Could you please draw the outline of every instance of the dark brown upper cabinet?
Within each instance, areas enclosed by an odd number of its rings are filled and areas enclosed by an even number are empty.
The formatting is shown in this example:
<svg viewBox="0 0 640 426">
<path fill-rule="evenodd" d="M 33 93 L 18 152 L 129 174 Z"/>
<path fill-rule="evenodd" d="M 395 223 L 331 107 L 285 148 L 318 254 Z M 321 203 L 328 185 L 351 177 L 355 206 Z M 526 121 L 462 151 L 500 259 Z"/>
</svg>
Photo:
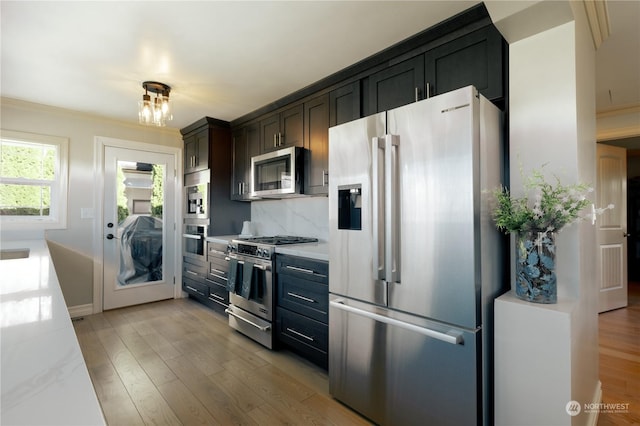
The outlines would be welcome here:
<svg viewBox="0 0 640 426">
<path fill-rule="evenodd" d="M 305 155 L 305 163 L 304 167 L 305 179 L 305 193 L 312 195 L 328 193 L 328 136 L 330 108 L 329 94 L 323 94 L 304 103 Z"/>
<path fill-rule="evenodd" d="M 295 146 L 303 147 L 304 143 L 303 138 L 304 133 L 303 124 L 303 117 L 304 113 L 303 104 L 300 103 L 268 116 L 260 120 L 260 141 L 261 153 L 269 152 L 284 148 Z"/>
<path fill-rule="evenodd" d="M 207 169 L 209 168 L 209 131 L 206 127 L 205 129 L 195 132 L 189 134 L 184 137 L 184 172 L 185 174 Z"/>
<path fill-rule="evenodd" d="M 425 85 L 424 56 L 420 55 L 418 56 L 391 66 L 373 74 L 368 79 L 368 113 L 371 114 L 395 108 L 418 100 L 421 98 Z"/>
<path fill-rule="evenodd" d="M 334 126 L 357 119 L 361 117 L 361 96 L 360 81 L 358 80 L 334 90 L 330 91 L 330 120 L 329 125 Z"/>
<path fill-rule="evenodd" d="M 231 198 L 234 200 L 250 200 L 251 182 L 250 183 L 251 176 L 251 157 L 258 155 L 260 150 L 259 131 L 259 123 L 253 122 L 242 127 L 235 129 L 232 136 L 233 154 L 233 160 Z"/>
<path fill-rule="evenodd" d="M 504 71 L 503 51 L 506 47 L 501 35 L 494 26 L 487 26 L 426 52 L 426 77 L 431 89 L 431 96 L 448 92 L 469 85 L 474 85 L 483 96 L 495 102 L 500 100 L 505 96 L 503 71 Z"/>
</svg>

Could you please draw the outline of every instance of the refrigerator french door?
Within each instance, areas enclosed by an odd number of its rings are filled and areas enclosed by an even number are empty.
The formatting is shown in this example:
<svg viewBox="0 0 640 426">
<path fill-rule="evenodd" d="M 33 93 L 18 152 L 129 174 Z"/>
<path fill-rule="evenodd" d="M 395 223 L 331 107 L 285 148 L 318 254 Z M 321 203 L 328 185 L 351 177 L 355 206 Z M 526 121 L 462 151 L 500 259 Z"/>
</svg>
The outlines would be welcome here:
<svg viewBox="0 0 640 426">
<path fill-rule="evenodd" d="M 329 129 L 329 163 L 332 176 L 329 189 L 330 265 L 330 352 L 329 365 L 330 391 L 333 396 L 380 424 L 481 424 L 489 421 L 491 400 L 491 318 L 492 300 L 503 292 L 500 236 L 491 222 L 486 191 L 502 183 L 500 112 L 471 86 Z"/>
</svg>

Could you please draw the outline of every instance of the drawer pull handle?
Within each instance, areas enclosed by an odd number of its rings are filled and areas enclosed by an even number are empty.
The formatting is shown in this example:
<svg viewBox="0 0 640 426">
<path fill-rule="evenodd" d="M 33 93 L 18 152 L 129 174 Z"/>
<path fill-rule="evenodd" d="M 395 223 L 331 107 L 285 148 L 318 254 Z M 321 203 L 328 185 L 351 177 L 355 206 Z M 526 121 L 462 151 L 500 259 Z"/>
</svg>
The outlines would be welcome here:
<svg viewBox="0 0 640 426">
<path fill-rule="evenodd" d="M 212 275 L 212 276 L 221 280 L 228 281 L 228 278 L 211 273 L 209 274 Z"/>
<path fill-rule="evenodd" d="M 321 277 L 326 277 L 326 275 L 317 273 L 315 271 L 308 269 L 293 266 L 287 265 L 286 267 L 287 269 L 311 275 L 315 275 Z"/>
<path fill-rule="evenodd" d="M 191 271 L 187 269 L 188 270 L 185 270 L 186 273 L 196 276 L 198 276 L 198 273 Z"/>
<path fill-rule="evenodd" d="M 218 295 L 214 293 L 211 293 L 210 296 L 219 300 L 223 301 L 225 300 L 224 297 Z"/>
<path fill-rule="evenodd" d="M 313 342 L 315 341 L 314 338 L 308 336 L 295 330 L 290 328 L 286 328 L 286 330 L 298 336 Z"/>
<path fill-rule="evenodd" d="M 204 296 L 204 293 L 201 292 L 194 288 L 190 286 L 186 285 L 185 287 L 190 290 L 194 292 Z"/>
<path fill-rule="evenodd" d="M 303 300 L 307 302 L 314 303 L 316 303 L 317 302 L 313 299 L 303 296 L 295 293 L 289 292 L 286 294 L 289 295 L 289 296 Z"/>
<path fill-rule="evenodd" d="M 227 304 L 210 297 L 207 299 L 211 300 L 211 301 L 223 306 L 226 308 L 228 308 L 228 305 Z"/>
</svg>

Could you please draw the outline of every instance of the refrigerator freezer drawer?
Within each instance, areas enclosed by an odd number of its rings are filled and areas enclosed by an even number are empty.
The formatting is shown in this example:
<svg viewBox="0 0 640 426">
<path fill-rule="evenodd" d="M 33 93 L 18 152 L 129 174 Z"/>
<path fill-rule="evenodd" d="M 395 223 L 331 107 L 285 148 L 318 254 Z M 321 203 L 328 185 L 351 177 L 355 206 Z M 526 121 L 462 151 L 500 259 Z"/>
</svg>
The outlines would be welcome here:
<svg viewBox="0 0 640 426">
<path fill-rule="evenodd" d="M 482 423 L 480 366 L 479 362 L 480 332 L 471 332 L 409 315 L 332 295 L 330 305 L 329 343 L 330 347 L 329 368 L 330 394 L 377 423 L 384 425 L 467 425 Z"/>
</svg>

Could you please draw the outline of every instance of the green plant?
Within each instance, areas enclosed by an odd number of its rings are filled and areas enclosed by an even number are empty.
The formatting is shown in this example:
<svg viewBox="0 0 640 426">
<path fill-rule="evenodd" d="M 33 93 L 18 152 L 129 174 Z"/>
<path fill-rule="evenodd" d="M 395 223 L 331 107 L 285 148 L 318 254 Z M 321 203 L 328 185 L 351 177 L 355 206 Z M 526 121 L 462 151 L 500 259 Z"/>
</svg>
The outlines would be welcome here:
<svg viewBox="0 0 640 426">
<path fill-rule="evenodd" d="M 578 214 L 591 203 L 586 197 L 586 193 L 593 192 L 592 188 L 584 184 L 562 185 L 559 179 L 555 176 L 555 185 L 548 183 L 540 170 L 533 170 L 531 176 L 524 179 L 525 196 L 518 198 L 512 197 L 508 189 L 503 187 L 498 188 L 493 191 L 497 204 L 493 211 L 493 215 L 497 228 L 507 233 L 517 233 L 529 231 L 550 232 L 558 232 L 566 225 L 584 218 Z M 592 214 L 601 213 L 608 209 L 613 208 L 613 204 L 604 209 L 595 210 Z"/>
</svg>

